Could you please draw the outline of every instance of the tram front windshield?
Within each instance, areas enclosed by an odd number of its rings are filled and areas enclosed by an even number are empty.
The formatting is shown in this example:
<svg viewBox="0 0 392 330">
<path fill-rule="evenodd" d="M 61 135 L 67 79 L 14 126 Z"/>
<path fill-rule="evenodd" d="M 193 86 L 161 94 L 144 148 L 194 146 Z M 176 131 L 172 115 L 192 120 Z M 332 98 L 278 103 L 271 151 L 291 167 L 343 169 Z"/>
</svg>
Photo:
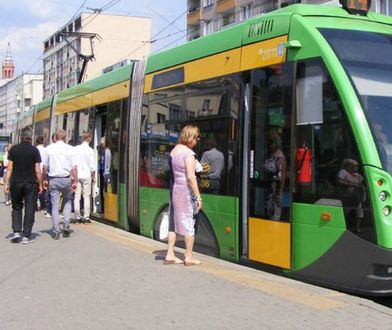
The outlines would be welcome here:
<svg viewBox="0 0 392 330">
<path fill-rule="evenodd" d="M 392 61 L 392 36 L 380 33 L 348 30 L 326 29 L 319 29 L 322 34 L 334 50 L 351 79 L 362 102 L 366 116 L 373 133 L 378 149 L 383 168 L 392 174 Z"/>
</svg>

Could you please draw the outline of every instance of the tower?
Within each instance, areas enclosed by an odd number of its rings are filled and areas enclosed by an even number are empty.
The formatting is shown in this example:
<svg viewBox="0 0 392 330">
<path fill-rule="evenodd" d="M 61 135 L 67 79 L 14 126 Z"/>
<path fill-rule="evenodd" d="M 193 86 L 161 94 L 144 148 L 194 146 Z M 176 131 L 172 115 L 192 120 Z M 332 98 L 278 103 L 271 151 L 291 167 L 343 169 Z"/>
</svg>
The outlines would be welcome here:
<svg viewBox="0 0 392 330">
<path fill-rule="evenodd" d="M 6 54 L 4 59 L 2 63 L 2 79 L 10 79 L 14 78 L 14 64 L 11 53 L 10 42 L 8 42 L 8 46 Z"/>
</svg>

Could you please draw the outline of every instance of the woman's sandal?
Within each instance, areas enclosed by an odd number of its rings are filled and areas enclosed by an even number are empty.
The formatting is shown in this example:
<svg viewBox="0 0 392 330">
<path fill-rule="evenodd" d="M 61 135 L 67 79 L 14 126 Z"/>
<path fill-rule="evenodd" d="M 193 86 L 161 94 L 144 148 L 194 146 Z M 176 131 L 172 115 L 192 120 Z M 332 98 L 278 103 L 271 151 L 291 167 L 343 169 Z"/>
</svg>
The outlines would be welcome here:
<svg viewBox="0 0 392 330">
<path fill-rule="evenodd" d="M 168 265 L 183 264 L 184 262 L 184 261 L 178 258 L 174 258 L 176 259 L 170 260 L 165 259 L 163 263 L 164 265 Z"/>
<path fill-rule="evenodd" d="M 190 260 L 186 261 L 185 259 L 184 264 L 186 266 L 191 266 L 200 265 L 201 263 L 202 262 L 196 259 L 192 259 L 194 260 Z"/>
</svg>

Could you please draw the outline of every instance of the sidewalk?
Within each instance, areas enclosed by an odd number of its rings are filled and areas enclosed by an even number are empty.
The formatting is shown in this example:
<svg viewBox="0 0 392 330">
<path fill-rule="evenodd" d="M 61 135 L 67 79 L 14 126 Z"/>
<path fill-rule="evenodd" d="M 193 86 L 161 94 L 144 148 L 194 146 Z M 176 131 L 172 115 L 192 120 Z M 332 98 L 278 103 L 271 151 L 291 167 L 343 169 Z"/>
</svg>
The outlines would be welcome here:
<svg viewBox="0 0 392 330">
<path fill-rule="evenodd" d="M 35 242 L 29 245 L 11 244 L 7 238 L 11 231 L 11 208 L 0 203 L 0 329 L 200 329 L 392 329 L 392 310 L 373 301 L 306 284 L 202 255 L 198 256 L 203 262 L 201 266 L 189 267 L 178 265 L 163 266 L 162 259 L 167 245 L 95 222 L 88 224 L 75 224 L 70 238 L 62 238 L 56 242 L 50 236 L 51 221 L 41 213 L 37 214 L 34 230 Z"/>
</svg>

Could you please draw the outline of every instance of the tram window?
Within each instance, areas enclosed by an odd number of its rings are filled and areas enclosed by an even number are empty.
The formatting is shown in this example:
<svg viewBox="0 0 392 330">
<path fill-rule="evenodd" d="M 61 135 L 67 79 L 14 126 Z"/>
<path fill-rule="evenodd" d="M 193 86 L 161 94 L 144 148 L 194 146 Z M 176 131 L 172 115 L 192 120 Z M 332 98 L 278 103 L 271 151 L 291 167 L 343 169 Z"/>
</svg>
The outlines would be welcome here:
<svg viewBox="0 0 392 330">
<path fill-rule="evenodd" d="M 45 119 L 45 120 L 38 122 L 35 123 L 34 128 L 34 137 L 43 136 L 45 145 L 48 145 L 49 141 L 49 119 Z"/>
<path fill-rule="evenodd" d="M 293 78 L 293 63 L 287 63 L 277 70 L 274 67 L 252 71 L 251 75 L 252 89 L 252 112 L 250 132 L 251 136 L 251 142 L 249 155 L 250 171 L 249 215 L 272 220 L 288 221 L 290 214 L 290 190 L 291 144 L 291 125 Z"/>
<path fill-rule="evenodd" d="M 57 116 L 56 123 L 56 129 L 55 127 L 56 131 L 58 129 L 65 129 L 64 122 L 65 124 L 65 115 L 63 114 L 61 114 Z"/>
<path fill-rule="evenodd" d="M 78 144 L 82 143 L 83 139 L 83 133 L 88 132 L 89 130 L 89 111 L 90 110 L 87 109 L 79 111 L 78 116 L 79 116 L 78 119 L 77 132 L 78 130 L 77 137 L 77 144 Z"/>
<path fill-rule="evenodd" d="M 44 139 L 44 145 L 48 145 L 50 142 L 49 130 L 50 126 L 50 118 L 43 120 L 43 130 L 42 135 Z"/>
<path fill-rule="evenodd" d="M 122 101 L 115 101 L 107 105 L 107 116 L 106 139 L 106 145 L 109 149 L 111 153 L 110 179 L 110 189 L 113 194 L 118 194 L 118 178 L 120 155 L 119 157 L 120 145 L 121 119 L 121 107 Z"/>
<path fill-rule="evenodd" d="M 334 85 L 321 60 L 315 59 L 298 63 L 297 72 L 297 79 L 306 80 L 308 76 L 312 79 L 314 72 L 320 72 L 322 78 L 317 80 L 319 86 L 315 87 L 323 92 L 320 102 L 322 109 L 322 121 L 314 123 L 309 122 L 297 122 L 295 135 L 296 139 L 296 150 L 295 154 L 296 162 L 295 172 L 296 182 L 294 189 L 293 198 L 296 202 L 315 204 L 326 203 L 333 206 L 343 206 L 347 229 L 357 233 L 361 233 L 362 237 L 373 240 L 374 236 L 372 214 L 370 209 L 369 198 L 365 198 L 365 189 L 366 184 L 362 170 L 361 161 L 354 137 L 339 96 Z M 349 175 L 358 179 L 358 188 L 347 188 L 343 181 Z M 298 114 L 302 109 L 297 109 Z M 302 87 L 297 85 L 297 89 Z M 297 107 L 302 105 L 297 103 Z"/>
<path fill-rule="evenodd" d="M 75 136 L 76 113 L 77 112 L 73 112 L 65 114 L 64 118 L 65 122 L 65 127 L 67 143 L 73 146 L 75 146 L 76 145 Z"/>
<path fill-rule="evenodd" d="M 194 124 L 200 128 L 202 139 L 195 151 L 199 160 L 201 160 L 205 152 L 214 148 L 222 154 L 221 169 L 215 172 L 214 176 L 219 172 L 219 178 L 212 177 L 212 173 L 205 173 L 204 177 L 200 178 L 201 189 L 203 193 L 233 194 L 237 191 L 238 167 L 232 164 L 237 164 L 238 134 L 237 116 L 239 107 L 239 84 L 237 78 L 233 79 L 236 75 L 227 77 L 189 84 L 183 87 L 177 87 L 160 92 L 146 95 L 143 109 L 142 118 L 147 115 L 147 125 L 142 124 L 141 145 L 141 165 L 146 164 L 149 171 L 149 177 L 154 177 L 156 187 L 168 187 L 169 171 L 169 157 L 172 147 L 177 143 L 178 135 L 182 127 L 187 124 Z M 142 186 L 154 186 L 147 182 L 141 182 Z M 212 180 L 218 183 L 212 190 Z"/>
<path fill-rule="evenodd" d="M 140 158 L 140 183 L 142 186 L 159 188 L 168 188 L 170 175 L 169 170 L 169 155 L 172 148 L 177 142 L 179 126 L 175 125 L 183 121 L 184 108 L 183 105 L 184 102 L 183 97 L 184 90 L 181 86 L 167 91 L 156 93 L 152 93 L 145 97 L 147 107 L 143 107 L 142 117 L 146 118 L 146 124 L 142 120 L 142 128 Z M 174 123 L 174 125 L 168 130 L 167 123 Z"/>
<path fill-rule="evenodd" d="M 42 121 L 38 122 L 36 122 L 34 126 L 34 135 L 35 137 L 42 136 L 43 136 L 44 126 L 44 122 Z M 35 142 L 34 140 L 33 142 Z"/>
<path fill-rule="evenodd" d="M 305 67 L 305 70 L 310 70 L 307 72 L 305 77 L 298 77 L 297 82 L 296 95 L 297 93 L 297 125 L 304 125 L 314 123 L 321 123 L 323 119 L 322 114 L 322 80 L 323 76 L 318 67 L 311 66 L 309 67 Z"/>
<path fill-rule="evenodd" d="M 119 162 L 120 162 L 119 175 L 119 182 L 122 183 L 126 182 L 127 175 L 128 171 L 128 164 L 131 156 L 133 159 L 133 155 L 129 155 L 129 151 L 127 149 L 127 143 L 130 135 L 129 132 L 129 119 L 128 102 L 128 98 L 122 100 L 121 121 L 121 136 L 119 150 L 120 157 Z"/>
</svg>

